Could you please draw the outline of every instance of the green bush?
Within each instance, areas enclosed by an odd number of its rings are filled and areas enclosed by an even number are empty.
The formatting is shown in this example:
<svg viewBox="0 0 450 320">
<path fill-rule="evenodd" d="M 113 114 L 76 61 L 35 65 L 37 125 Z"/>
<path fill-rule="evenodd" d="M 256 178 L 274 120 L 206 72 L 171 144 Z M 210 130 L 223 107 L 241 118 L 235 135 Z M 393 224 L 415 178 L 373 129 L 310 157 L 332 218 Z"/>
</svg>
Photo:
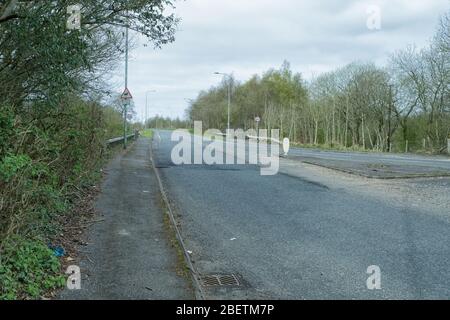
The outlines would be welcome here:
<svg viewBox="0 0 450 320">
<path fill-rule="evenodd" d="M 60 287 L 65 284 L 65 277 L 61 275 L 59 260 L 55 257 L 53 253 L 42 241 L 36 240 L 28 240 L 18 237 L 13 237 L 4 243 L 0 257 L 0 299 L 5 300 L 17 299 L 26 297 L 37 298 L 46 291 Z"/>
<path fill-rule="evenodd" d="M 0 163 L 0 179 L 4 180 L 6 182 L 10 181 L 12 177 L 13 177 L 22 169 L 30 165 L 31 164 L 31 160 L 29 156 L 25 155 L 18 155 L 16 156 L 6 156 Z"/>
<path fill-rule="evenodd" d="M 60 217 L 71 213 L 70 206 L 83 196 L 83 188 L 91 186 L 100 176 L 100 169 L 105 159 L 104 144 L 107 128 L 121 128 L 121 115 L 108 108 L 109 120 L 105 116 L 105 108 L 96 103 L 69 96 L 59 104 L 52 106 L 30 105 L 26 112 L 22 109 L 7 108 L 0 104 L 0 299 L 35 298 L 52 288 L 61 280 L 58 260 L 44 244 L 51 241 L 61 231 Z"/>
</svg>

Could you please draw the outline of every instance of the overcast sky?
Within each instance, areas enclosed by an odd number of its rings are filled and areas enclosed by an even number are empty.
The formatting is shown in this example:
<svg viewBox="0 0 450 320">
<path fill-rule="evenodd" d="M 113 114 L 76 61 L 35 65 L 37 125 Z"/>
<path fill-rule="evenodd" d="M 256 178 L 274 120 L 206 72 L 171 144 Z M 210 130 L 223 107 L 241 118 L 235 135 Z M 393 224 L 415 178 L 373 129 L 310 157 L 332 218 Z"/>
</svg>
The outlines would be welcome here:
<svg viewBox="0 0 450 320">
<path fill-rule="evenodd" d="M 356 60 L 363 61 L 373 61 L 379 65 L 385 64 L 390 53 L 413 43 L 420 47 L 425 46 L 433 34 L 440 15 L 450 9 L 450 0 L 355 0 L 187 0 L 177 2 L 176 14 L 182 19 L 174 43 L 167 45 L 160 50 L 154 50 L 151 46 L 143 47 L 144 39 L 138 39 L 139 44 L 131 53 L 129 72 L 129 87 L 133 95 L 139 118 L 144 116 L 146 90 L 154 90 L 158 92 L 149 94 L 149 117 L 157 114 L 170 117 L 183 116 L 188 104 L 186 100 L 195 98 L 200 91 L 220 82 L 222 78 L 212 74 L 216 71 L 234 74 L 238 81 L 245 81 L 254 74 L 260 74 L 270 68 L 278 68 L 284 60 L 290 61 L 293 71 L 302 73 L 306 79 Z M 366 24 L 369 17 L 367 10 L 374 5 L 379 7 L 381 15 L 381 30 L 369 29 Z M 122 68 L 115 73 L 115 85 L 118 92 L 123 90 L 123 72 Z"/>
</svg>

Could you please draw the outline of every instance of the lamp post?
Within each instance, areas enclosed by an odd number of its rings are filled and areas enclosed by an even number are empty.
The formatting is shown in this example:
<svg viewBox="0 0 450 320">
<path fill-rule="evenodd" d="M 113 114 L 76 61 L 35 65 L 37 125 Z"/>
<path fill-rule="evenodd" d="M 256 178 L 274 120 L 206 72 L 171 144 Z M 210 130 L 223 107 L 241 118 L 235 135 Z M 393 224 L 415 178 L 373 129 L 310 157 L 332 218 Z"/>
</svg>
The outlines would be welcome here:
<svg viewBox="0 0 450 320">
<path fill-rule="evenodd" d="M 217 72 L 216 72 L 213 74 L 219 75 L 223 75 L 223 76 L 228 78 L 228 101 L 227 120 L 227 135 L 230 130 L 230 115 L 231 97 L 231 82 L 232 76 L 229 74 Z"/>
<path fill-rule="evenodd" d="M 157 91 L 155 90 L 148 90 L 145 95 L 146 95 L 145 112 L 145 119 L 144 128 L 147 129 L 148 115 L 148 93 L 153 93 Z"/>
<path fill-rule="evenodd" d="M 132 98 L 130 93 L 128 89 L 128 60 L 129 34 L 129 30 L 128 17 L 127 20 L 124 26 L 125 26 L 125 90 L 123 94 L 122 93 L 123 107 L 123 148 L 126 149 L 127 147 L 127 112 L 127 108 L 131 98 Z M 128 10 L 127 13 L 128 15 Z"/>
<path fill-rule="evenodd" d="M 129 34 L 128 25 L 126 25 L 125 38 L 126 36 L 125 43 L 125 87 L 127 90 L 128 86 L 128 48 Z M 125 99 L 124 103 L 123 128 L 124 141 L 123 148 L 126 149 L 127 145 L 127 106 L 129 101 Z"/>
<path fill-rule="evenodd" d="M 128 112 L 127 108 L 132 98 L 131 94 L 128 88 L 128 60 L 129 53 L 128 55 L 129 47 L 129 31 L 128 16 L 125 23 L 122 19 L 120 22 L 124 24 L 118 25 L 125 27 L 125 89 L 120 98 L 123 103 L 123 148 L 126 149 L 127 147 L 127 120 Z M 126 11 L 127 17 L 128 15 L 128 11 Z"/>
</svg>

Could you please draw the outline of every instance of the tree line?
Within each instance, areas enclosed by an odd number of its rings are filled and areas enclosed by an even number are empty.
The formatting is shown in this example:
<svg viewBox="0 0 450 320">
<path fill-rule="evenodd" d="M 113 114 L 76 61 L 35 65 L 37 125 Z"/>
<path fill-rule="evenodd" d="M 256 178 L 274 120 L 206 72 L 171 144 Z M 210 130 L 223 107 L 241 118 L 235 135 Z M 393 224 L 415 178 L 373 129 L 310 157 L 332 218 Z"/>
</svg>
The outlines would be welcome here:
<svg viewBox="0 0 450 320">
<path fill-rule="evenodd" d="M 223 80 L 221 84 L 200 93 L 196 99 L 192 101 L 186 112 L 189 121 L 202 120 L 205 128 L 214 128 L 225 129 L 227 121 L 227 89 L 230 84 L 232 89 L 231 121 L 232 127 L 246 129 L 255 127 L 255 117 L 261 117 L 260 128 L 281 129 L 281 135 L 289 138 L 295 143 L 330 147 L 385 151 L 422 151 L 441 152 L 445 149 L 450 132 L 450 51 L 450 13 L 446 13 L 440 20 L 435 34 L 428 46 L 420 50 L 411 45 L 390 55 L 387 66 L 381 67 L 369 62 L 355 62 L 305 81 L 300 73 L 293 73 L 288 62 L 284 62 L 281 68 L 269 70 L 261 75 L 256 75 L 241 84 L 233 78 Z"/>
<path fill-rule="evenodd" d="M 163 129 L 171 129 L 186 128 L 190 127 L 188 122 L 177 117 L 178 118 L 165 117 L 157 115 L 155 116 L 150 118 L 144 123 L 144 127 L 148 128 Z"/>
</svg>

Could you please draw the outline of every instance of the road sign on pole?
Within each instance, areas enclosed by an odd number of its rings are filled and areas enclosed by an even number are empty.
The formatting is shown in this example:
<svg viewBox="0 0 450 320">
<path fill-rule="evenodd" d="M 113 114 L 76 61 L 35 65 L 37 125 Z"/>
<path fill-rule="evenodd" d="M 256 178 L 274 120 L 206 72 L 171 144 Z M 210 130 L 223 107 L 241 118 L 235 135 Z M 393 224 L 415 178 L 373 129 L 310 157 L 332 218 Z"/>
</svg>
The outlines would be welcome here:
<svg viewBox="0 0 450 320">
<path fill-rule="evenodd" d="M 128 88 L 125 88 L 124 92 L 122 93 L 121 98 L 124 101 L 128 101 L 132 99 L 132 97 L 131 93 Z"/>
<path fill-rule="evenodd" d="M 256 116 L 255 119 L 256 124 L 257 138 L 257 142 L 259 142 L 259 124 L 260 120 L 261 120 L 259 116 Z"/>
<path fill-rule="evenodd" d="M 126 87 L 124 91 L 121 96 L 121 99 L 123 103 L 123 132 L 124 146 L 123 144 L 124 149 L 126 149 L 127 143 L 127 119 L 130 120 L 128 113 L 127 107 L 130 103 L 132 97 L 131 93 L 127 87 Z"/>
</svg>

